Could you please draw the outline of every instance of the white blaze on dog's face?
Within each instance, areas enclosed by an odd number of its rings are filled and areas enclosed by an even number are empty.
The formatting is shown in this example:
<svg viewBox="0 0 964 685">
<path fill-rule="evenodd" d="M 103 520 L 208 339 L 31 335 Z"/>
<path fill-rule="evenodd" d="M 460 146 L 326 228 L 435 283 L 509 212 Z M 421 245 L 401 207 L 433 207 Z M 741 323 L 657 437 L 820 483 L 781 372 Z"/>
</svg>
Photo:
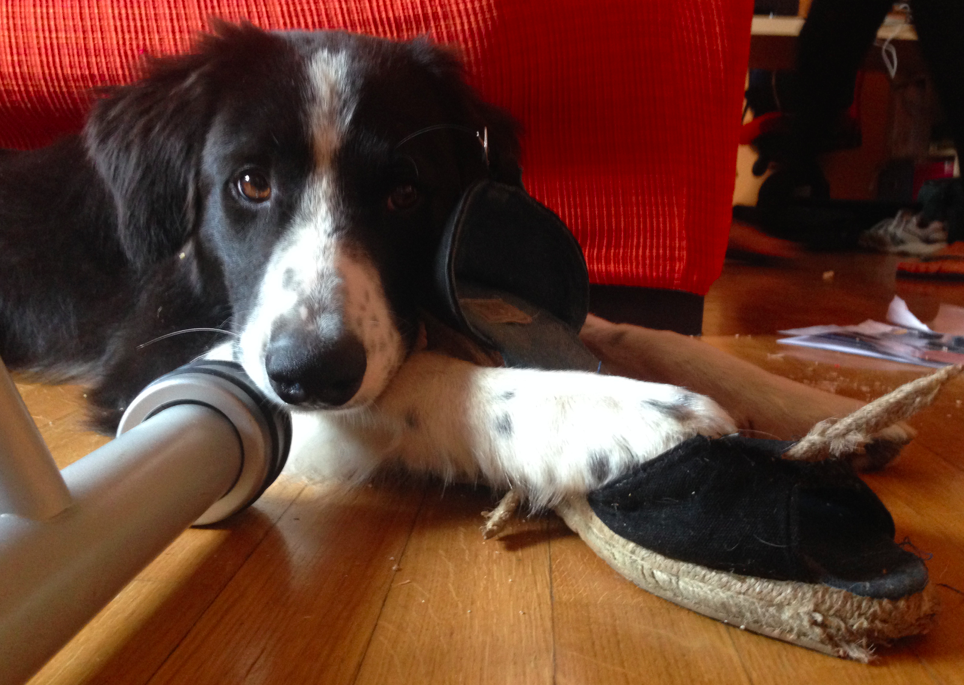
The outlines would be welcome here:
<svg viewBox="0 0 964 685">
<path fill-rule="evenodd" d="M 491 174 L 475 134 L 484 127 L 502 132 L 500 149 L 508 151 L 509 181 L 516 177 L 514 125 L 504 114 L 482 103 L 464 83 L 456 60 L 448 53 L 423 41 L 403 43 L 338 32 L 268 34 L 244 28 L 209 47 L 201 62 L 214 94 L 208 127 L 201 142 L 198 194 L 191 201 L 199 216 L 195 244 L 197 271 L 222 282 L 238 341 L 233 356 L 268 395 L 299 409 L 349 409 L 367 405 L 382 393 L 416 342 L 420 307 L 430 287 L 435 257 L 446 221 L 467 186 Z"/>
<path fill-rule="evenodd" d="M 349 408 L 370 403 L 381 393 L 405 357 L 406 347 L 394 321 L 379 273 L 361 245 L 352 239 L 344 212 L 345 199 L 340 197 L 336 159 L 351 121 L 357 99 L 350 54 L 322 49 L 313 56 L 307 69 L 309 138 L 312 150 L 312 166 L 291 224 L 269 261 L 260 285 L 257 303 L 240 336 L 241 363 L 262 388 L 290 404 Z"/>
</svg>

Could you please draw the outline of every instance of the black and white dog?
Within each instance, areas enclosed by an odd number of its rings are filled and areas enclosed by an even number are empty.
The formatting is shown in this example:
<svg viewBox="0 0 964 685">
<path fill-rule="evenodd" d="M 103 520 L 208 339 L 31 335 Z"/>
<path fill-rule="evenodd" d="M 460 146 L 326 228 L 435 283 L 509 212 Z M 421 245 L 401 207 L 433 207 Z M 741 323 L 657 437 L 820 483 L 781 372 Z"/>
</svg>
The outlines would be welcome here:
<svg viewBox="0 0 964 685">
<path fill-rule="evenodd" d="M 423 40 L 401 43 L 337 32 L 270 34 L 249 26 L 221 26 L 189 55 L 155 61 L 144 80 L 110 91 L 95 106 L 83 133 L 36 151 L 0 154 L 0 354 L 9 366 L 49 379 L 87 382 L 96 422 L 104 430 L 114 425 L 130 399 L 151 380 L 201 354 L 237 360 L 267 395 L 290 406 L 295 415 L 296 468 L 310 475 L 363 476 L 388 461 L 449 478 L 469 478 L 521 488 L 535 505 L 593 488 L 694 433 L 719 434 L 733 430 L 729 416 L 711 400 L 673 386 L 591 374 L 480 367 L 420 348 L 418 298 L 445 221 L 468 184 L 484 177 L 519 184 L 515 125 L 505 113 L 482 102 L 464 82 L 458 59 Z M 489 161 L 485 164 L 476 132 L 488 131 Z"/>
</svg>

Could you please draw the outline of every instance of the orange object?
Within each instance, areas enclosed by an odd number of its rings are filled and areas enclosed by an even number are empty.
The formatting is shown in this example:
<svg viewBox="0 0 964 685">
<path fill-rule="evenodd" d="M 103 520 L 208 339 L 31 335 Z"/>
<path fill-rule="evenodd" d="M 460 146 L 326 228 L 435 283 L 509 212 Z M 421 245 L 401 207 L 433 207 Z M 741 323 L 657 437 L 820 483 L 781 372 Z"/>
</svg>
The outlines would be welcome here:
<svg viewBox="0 0 964 685">
<path fill-rule="evenodd" d="M 600 4 L 574 0 L 292 0 L 125 0 L 9 0 L 0 6 L 0 147 L 33 148 L 80 128 L 96 87 L 134 80 L 144 53 L 169 54 L 189 49 L 193 35 L 210 27 L 209 17 L 248 21 L 268 29 L 341 28 L 395 38 L 425 35 L 461 47 L 472 80 L 491 101 L 509 108 L 524 124 L 524 182 L 531 193 L 562 216 L 582 244 L 594 283 L 666 288 L 704 295 L 721 271 L 729 226 L 752 5 L 750 0 L 683 0 L 667 3 L 621 0 Z"/>
<path fill-rule="evenodd" d="M 964 242 L 956 242 L 932 254 L 918 259 L 899 262 L 897 266 L 897 275 L 920 277 L 955 279 L 964 278 Z"/>
</svg>

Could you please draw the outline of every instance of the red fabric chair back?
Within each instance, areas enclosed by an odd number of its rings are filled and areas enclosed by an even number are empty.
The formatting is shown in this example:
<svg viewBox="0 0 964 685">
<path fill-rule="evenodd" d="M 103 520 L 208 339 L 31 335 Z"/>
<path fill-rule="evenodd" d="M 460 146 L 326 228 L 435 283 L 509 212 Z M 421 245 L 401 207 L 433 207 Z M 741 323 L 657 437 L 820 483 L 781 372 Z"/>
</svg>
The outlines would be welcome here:
<svg viewBox="0 0 964 685">
<path fill-rule="evenodd" d="M 462 48 L 472 80 L 490 100 L 511 110 L 525 125 L 524 180 L 531 193 L 562 216 L 584 247 L 593 282 L 673 289 L 704 295 L 720 272 L 728 232 L 743 85 L 749 47 L 752 0 L 613 0 L 605 3 L 582 0 L 165 0 L 155 2 L 90 0 L 8 0 L 0 5 L 0 147 L 31 148 L 80 129 L 95 87 L 136 79 L 143 53 L 169 54 L 188 50 L 194 33 L 208 29 L 210 17 L 248 21 L 268 29 L 343 28 L 397 39 L 425 34 Z"/>
</svg>

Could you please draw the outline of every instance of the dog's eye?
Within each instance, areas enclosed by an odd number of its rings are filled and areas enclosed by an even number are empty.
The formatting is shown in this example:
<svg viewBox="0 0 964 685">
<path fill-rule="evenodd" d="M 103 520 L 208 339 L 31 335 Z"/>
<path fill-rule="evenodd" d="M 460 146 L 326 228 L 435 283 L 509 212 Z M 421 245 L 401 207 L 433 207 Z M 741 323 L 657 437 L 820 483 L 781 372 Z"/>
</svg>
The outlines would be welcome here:
<svg viewBox="0 0 964 685">
<path fill-rule="evenodd" d="M 270 183 L 264 174 L 258 171 L 250 170 L 241 173 L 236 180 L 237 188 L 241 195 L 252 202 L 257 203 L 263 203 L 270 199 L 272 193 L 272 189 Z"/>
<path fill-rule="evenodd" d="M 418 189 L 412 183 L 401 183 L 392 190 L 387 199 L 387 205 L 390 211 L 401 211 L 409 209 L 415 206 L 418 202 L 420 198 Z"/>
</svg>

